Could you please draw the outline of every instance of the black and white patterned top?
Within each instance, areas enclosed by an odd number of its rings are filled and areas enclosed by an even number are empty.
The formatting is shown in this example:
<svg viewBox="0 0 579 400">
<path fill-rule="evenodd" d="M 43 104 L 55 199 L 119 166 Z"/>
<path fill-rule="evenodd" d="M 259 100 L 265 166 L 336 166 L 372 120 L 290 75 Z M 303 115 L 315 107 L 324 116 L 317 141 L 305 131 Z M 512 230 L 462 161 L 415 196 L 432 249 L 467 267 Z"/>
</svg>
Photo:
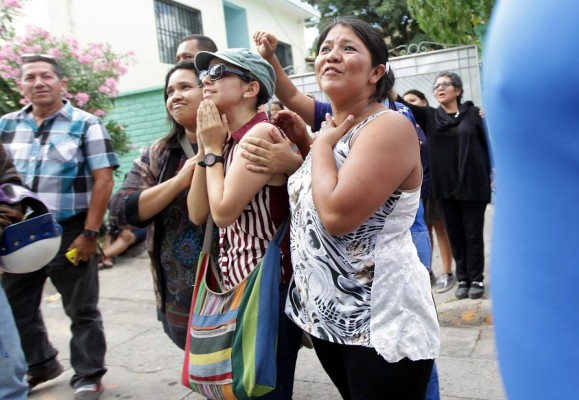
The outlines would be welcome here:
<svg viewBox="0 0 579 400">
<path fill-rule="evenodd" d="M 438 354 L 438 325 L 427 271 L 418 259 L 409 231 L 415 217 L 420 194 L 419 190 L 412 192 L 395 191 L 369 219 L 353 232 L 343 236 L 332 236 L 325 230 L 313 202 L 311 175 L 311 152 L 299 170 L 290 177 L 288 185 L 292 215 L 291 232 L 291 250 L 294 275 L 285 311 L 297 325 L 317 338 L 337 343 L 373 347 L 389 361 L 393 362 L 405 357 L 413 359 L 435 358 Z M 345 135 L 334 147 L 334 155 L 338 169 L 344 164 L 350 150 L 352 137 L 369 122 L 388 110 L 384 110 L 369 117 Z"/>
</svg>

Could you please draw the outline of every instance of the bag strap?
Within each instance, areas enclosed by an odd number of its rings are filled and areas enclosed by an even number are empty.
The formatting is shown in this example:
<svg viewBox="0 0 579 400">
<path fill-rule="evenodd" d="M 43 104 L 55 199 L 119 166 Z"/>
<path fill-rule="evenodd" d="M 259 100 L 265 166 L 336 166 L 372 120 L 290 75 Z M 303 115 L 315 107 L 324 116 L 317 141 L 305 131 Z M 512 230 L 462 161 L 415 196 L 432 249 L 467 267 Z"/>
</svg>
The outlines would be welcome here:
<svg viewBox="0 0 579 400">
<path fill-rule="evenodd" d="M 196 154 L 192 147 L 190 142 L 186 134 L 182 135 L 181 135 L 179 139 L 179 143 L 187 157 L 187 158 L 191 158 L 195 156 Z"/>
<path fill-rule="evenodd" d="M 290 215 L 286 216 L 282 224 L 277 231 L 273 239 L 274 243 L 279 247 L 281 247 L 281 244 L 284 239 L 286 235 L 287 230 L 289 227 Z"/>
<path fill-rule="evenodd" d="M 214 223 L 211 213 L 209 213 L 206 224 L 205 229 L 205 233 L 203 245 L 202 249 L 205 253 L 210 254 L 211 252 L 213 239 Z"/>
</svg>

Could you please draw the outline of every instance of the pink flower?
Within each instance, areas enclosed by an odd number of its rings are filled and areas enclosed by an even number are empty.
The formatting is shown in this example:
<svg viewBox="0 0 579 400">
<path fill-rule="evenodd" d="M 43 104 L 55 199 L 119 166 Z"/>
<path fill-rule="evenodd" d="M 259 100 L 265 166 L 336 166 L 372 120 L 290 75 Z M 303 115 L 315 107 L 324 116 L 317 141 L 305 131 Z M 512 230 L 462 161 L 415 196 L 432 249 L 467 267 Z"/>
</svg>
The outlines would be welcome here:
<svg viewBox="0 0 579 400">
<path fill-rule="evenodd" d="M 44 29 L 36 26 L 31 25 L 27 25 L 25 30 L 29 35 L 25 38 L 29 40 L 35 36 L 46 40 L 50 38 L 50 33 Z"/>
<path fill-rule="evenodd" d="M 104 48 L 104 44 L 100 43 L 89 43 L 89 45 L 88 45 L 90 49 L 103 50 Z"/>
<path fill-rule="evenodd" d="M 62 57 L 62 53 L 59 49 L 55 48 L 53 48 L 46 51 L 46 54 L 52 55 L 54 57 L 58 59 Z"/>
<path fill-rule="evenodd" d="M 95 115 L 99 117 L 101 117 L 105 115 L 105 111 L 101 109 L 99 109 L 95 111 L 94 114 Z"/>
<path fill-rule="evenodd" d="M 41 53 L 41 46 L 37 44 L 34 44 L 29 46 L 25 46 L 21 49 L 22 53 L 20 54 L 36 54 Z"/>
<path fill-rule="evenodd" d="M 12 68 L 8 67 L 6 70 L 7 74 L 7 77 L 13 79 L 18 79 L 20 76 L 20 69 L 18 68 Z"/>
<path fill-rule="evenodd" d="M 103 50 L 97 49 L 96 48 L 94 49 L 89 50 L 89 53 L 93 58 L 98 59 L 103 57 L 104 55 L 105 54 L 101 51 Z"/>
<path fill-rule="evenodd" d="M 78 51 L 79 46 L 78 41 L 74 38 L 70 36 L 66 36 L 68 37 L 65 37 L 65 42 L 70 46 L 73 51 Z"/>
<path fill-rule="evenodd" d="M 9 8 L 21 8 L 23 7 L 19 0 L 4 0 L 1 5 L 2 7 Z"/>
<path fill-rule="evenodd" d="M 78 107 L 82 107 L 83 106 L 88 102 L 90 98 L 89 95 L 83 92 L 78 92 L 74 97 L 75 100 Z"/>
<path fill-rule="evenodd" d="M 92 58 L 88 55 L 82 55 L 82 54 L 78 56 L 78 59 L 80 63 L 86 65 L 90 65 L 92 62 Z"/>
<path fill-rule="evenodd" d="M 117 83 L 116 79 L 112 78 L 107 78 L 105 81 L 105 85 L 110 88 L 112 89 L 116 88 L 117 84 Z"/>
</svg>

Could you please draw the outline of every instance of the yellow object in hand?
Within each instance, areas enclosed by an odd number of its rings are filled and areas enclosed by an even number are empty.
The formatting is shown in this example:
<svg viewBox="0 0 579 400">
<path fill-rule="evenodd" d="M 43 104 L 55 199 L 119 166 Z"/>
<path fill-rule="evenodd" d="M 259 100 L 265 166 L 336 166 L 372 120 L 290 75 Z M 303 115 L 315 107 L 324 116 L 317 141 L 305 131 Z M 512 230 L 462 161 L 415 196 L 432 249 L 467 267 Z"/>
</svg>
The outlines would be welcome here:
<svg viewBox="0 0 579 400">
<path fill-rule="evenodd" d="M 76 255 L 77 253 L 77 249 L 75 248 L 73 248 L 67 252 L 66 253 L 65 255 L 69 261 L 73 264 L 75 264 Z"/>
</svg>

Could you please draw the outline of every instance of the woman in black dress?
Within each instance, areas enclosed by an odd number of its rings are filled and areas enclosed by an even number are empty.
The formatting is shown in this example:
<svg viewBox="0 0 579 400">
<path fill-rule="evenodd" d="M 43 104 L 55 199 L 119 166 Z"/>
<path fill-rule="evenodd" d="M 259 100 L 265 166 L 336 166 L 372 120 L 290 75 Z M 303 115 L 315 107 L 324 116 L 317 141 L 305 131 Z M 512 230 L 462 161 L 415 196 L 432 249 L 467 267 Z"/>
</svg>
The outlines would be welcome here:
<svg viewBox="0 0 579 400">
<path fill-rule="evenodd" d="M 453 72 L 443 72 L 436 79 L 433 90 L 440 107 L 436 108 L 416 106 L 405 102 L 400 96 L 397 100 L 404 103 L 412 109 L 417 122 L 424 130 L 428 139 L 431 173 L 431 188 L 433 197 L 440 199 L 446 225 L 456 265 L 456 273 L 459 284 L 455 294 L 458 299 L 470 298 L 474 299 L 483 297 L 484 291 L 484 245 L 483 232 L 486 205 L 491 201 L 490 174 L 491 169 L 489 144 L 479 109 L 471 101 L 461 102 L 463 87 L 461 78 Z"/>
</svg>

